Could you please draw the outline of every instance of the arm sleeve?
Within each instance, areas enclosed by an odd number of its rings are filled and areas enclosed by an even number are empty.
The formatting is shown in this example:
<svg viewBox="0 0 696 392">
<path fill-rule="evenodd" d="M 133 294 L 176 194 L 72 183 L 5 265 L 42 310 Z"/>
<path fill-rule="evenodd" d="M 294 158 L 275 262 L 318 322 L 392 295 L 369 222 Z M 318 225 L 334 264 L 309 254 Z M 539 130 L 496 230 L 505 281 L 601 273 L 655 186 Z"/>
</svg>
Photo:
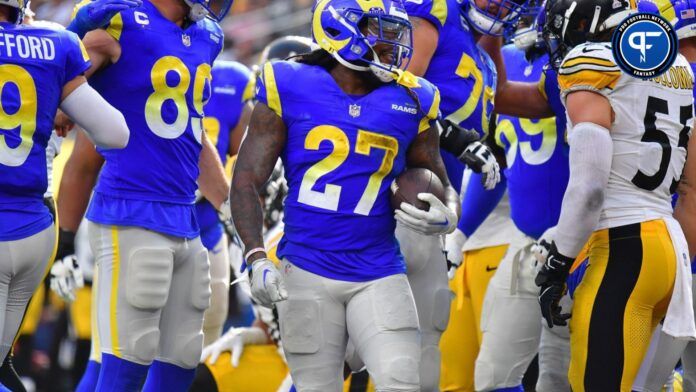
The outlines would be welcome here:
<svg viewBox="0 0 696 392">
<path fill-rule="evenodd" d="M 127 145 L 129 138 L 129 130 L 124 117 L 118 110 L 105 101 L 103 97 L 86 82 L 79 86 L 61 102 L 60 108 L 72 119 L 85 130 L 87 135 L 93 143 L 100 147 L 107 148 L 123 148 Z"/>
<path fill-rule="evenodd" d="M 555 241 L 559 252 L 563 255 L 569 257 L 576 257 L 598 223 L 604 200 L 605 189 L 608 184 L 612 161 L 613 145 L 609 130 L 593 123 L 586 122 L 575 125 L 569 137 L 570 151 L 569 163 L 570 169 L 570 176 L 567 188 L 563 199 L 559 221 L 556 230 Z"/>
<path fill-rule="evenodd" d="M 85 73 L 91 64 L 88 54 L 82 42 L 75 33 L 68 31 L 64 31 L 63 40 L 66 49 L 65 78 L 64 84 L 72 80 L 76 77 Z"/>
<path fill-rule="evenodd" d="M 506 190 L 507 186 L 506 178 L 502 175 L 501 180 L 494 189 L 490 191 L 486 191 L 483 186 L 481 179 L 481 174 L 473 173 L 469 179 L 462 203 L 462 214 L 457 227 L 469 238 L 480 226 L 495 208 L 502 198 Z"/>
</svg>

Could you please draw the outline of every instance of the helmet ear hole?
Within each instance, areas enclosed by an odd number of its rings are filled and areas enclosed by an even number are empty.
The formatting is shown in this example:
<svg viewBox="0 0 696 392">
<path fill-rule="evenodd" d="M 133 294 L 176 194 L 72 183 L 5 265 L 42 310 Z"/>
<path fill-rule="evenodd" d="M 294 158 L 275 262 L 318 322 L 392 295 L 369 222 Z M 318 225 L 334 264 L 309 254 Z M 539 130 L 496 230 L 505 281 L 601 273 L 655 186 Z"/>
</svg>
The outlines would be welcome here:
<svg viewBox="0 0 696 392">
<path fill-rule="evenodd" d="M 326 33 L 332 37 L 330 38 L 336 38 L 340 33 L 337 29 L 331 28 L 330 27 L 325 29 Z"/>
</svg>

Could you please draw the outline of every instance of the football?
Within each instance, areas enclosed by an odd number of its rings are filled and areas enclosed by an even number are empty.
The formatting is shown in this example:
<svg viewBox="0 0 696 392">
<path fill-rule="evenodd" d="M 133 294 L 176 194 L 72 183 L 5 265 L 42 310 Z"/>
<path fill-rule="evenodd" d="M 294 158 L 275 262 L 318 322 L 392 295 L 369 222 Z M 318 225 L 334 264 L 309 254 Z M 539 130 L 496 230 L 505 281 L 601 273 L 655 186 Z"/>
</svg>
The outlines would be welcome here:
<svg viewBox="0 0 696 392">
<path fill-rule="evenodd" d="M 432 193 L 440 200 L 444 202 L 445 198 L 445 189 L 440 179 L 430 170 L 423 168 L 410 168 L 401 173 L 391 184 L 391 204 L 392 208 L 396 209 L 400 208 L 401 203 L 405 202 L 413 205 L 417 208 L 425 211 L 429 210 L 429 204 L 416 198 L 419 193 Z"/>
</svg>

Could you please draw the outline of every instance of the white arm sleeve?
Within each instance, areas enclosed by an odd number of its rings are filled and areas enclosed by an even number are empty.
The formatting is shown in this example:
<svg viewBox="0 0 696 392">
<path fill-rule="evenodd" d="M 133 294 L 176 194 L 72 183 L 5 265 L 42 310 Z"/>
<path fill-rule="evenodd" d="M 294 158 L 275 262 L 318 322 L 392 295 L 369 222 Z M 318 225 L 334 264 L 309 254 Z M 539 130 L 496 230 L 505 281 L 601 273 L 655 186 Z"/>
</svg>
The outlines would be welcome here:
<svg viewBox="0 0 696 392">
<path fill-rule="evenodd" d="M 612 163 L 613 145 L 609 130 L 594 123 L 585 122 L 575 125 L 569 135 L 570 153 L 569 161 L 570 171 L 569 182 L 563 199 L 560 217 L 555 233 L 555 240 L 558 251 L 563 255 L 569 257 L 576 257 L 597 225 L 603 205 L 605 190 L 607 186 Z"/>
<path fill-rule="evenodd" d="M 127 145 L 129 138 L 129 131 L 125 119 L 121 113 L 112 106 L 96 91 L 86 82 L 79 86 L 62 101 L 60 107 L 68 116 L 85 130 L 87 135 L 93 143 L 100 147 L 109 148 L 123 148 Z"/>
</svg>

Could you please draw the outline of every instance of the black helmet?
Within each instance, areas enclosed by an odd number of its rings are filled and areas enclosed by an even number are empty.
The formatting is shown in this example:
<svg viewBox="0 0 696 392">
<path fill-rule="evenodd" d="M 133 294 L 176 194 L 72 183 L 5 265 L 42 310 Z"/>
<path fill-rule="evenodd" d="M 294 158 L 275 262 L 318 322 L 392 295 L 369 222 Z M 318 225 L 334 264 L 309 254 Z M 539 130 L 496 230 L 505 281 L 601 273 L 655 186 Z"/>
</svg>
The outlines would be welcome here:
<svg viewBox="0 0 696 392">
<path fill-rule="evenodd" d="M 273 41 L 266 46 L 260 55 L 259 64 L 260 65 L 273 60 L 282 60 L 301 54 L 309 53 L 316 48 L 311 39 L 306 37 L 298 36 L 284 36 Z"/>
<path fill-rule="evenodd" d="M 608 42 L 611 38 L 609 34 L 617 26 L 629 15 L 635 12 L 635 0 L 548 0 L 546 6 L 546 19 L 543 31 L 543 35 L 549 51 L 551 63 L 556 68 L 570 49 L 585 42 Z"/>
</svg>

